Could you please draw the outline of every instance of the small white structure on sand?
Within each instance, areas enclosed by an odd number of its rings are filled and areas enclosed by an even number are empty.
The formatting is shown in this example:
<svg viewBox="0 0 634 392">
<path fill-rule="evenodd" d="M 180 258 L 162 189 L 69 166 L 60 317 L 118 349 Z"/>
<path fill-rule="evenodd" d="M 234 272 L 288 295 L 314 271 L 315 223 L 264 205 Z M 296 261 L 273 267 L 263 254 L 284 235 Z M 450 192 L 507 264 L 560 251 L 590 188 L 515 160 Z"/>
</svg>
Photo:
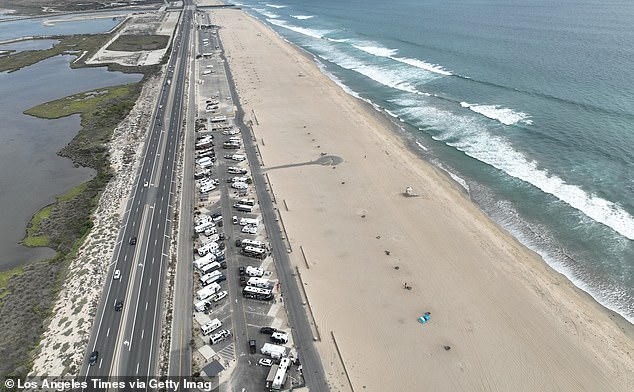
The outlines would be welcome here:
<svg viewBox="0 0 634 392">
<path fill-rule="evenodd" d="M 419 196 L 418 194 L 414 192 L 413 188 L 410 186 L 408 186 L 405 190 L 404 196 L 409 197 L 414 197 Z"/>
</svg>

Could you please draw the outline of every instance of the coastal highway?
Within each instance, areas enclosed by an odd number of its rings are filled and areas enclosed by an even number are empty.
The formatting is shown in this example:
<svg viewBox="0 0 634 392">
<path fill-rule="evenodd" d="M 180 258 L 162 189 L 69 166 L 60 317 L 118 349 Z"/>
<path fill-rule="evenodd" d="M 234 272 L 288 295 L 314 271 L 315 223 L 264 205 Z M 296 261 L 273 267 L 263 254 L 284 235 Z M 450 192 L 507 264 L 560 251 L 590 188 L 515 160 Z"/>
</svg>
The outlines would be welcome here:
<svg viewBox="0 0 634 392">
<path fill-rule="evenodd" d="M 160 93 L 157 108 L 154 114 L 137 182 L 129 201 L 111 269 L 108 276 L 97 312 L 83 367 L 80 374 L 82 379 L 97 377 L 110 378 L 121 376 L 145 377 L 158 375 L 157 367 L 161 328 L 164 277 L 167 266 L 172 223 L 174 191 L 174 180 L 180 130 L 182 125 L 182 113 L 192 15 L 191 7 L 185 4 L 174 39 L 167 74 Z M 95 350 L 100 353 L 94 366 L 87 365 L 90 354 Z M 119 300 L 123 301 L 122 311 L 115 311 L 114 305 Z M 115 281 L 112 274 L 117 269 L 121 271 L 121 278 Z M 130 243 L 132 238 L 137 239 L 135 244 Z"/>
</svg>

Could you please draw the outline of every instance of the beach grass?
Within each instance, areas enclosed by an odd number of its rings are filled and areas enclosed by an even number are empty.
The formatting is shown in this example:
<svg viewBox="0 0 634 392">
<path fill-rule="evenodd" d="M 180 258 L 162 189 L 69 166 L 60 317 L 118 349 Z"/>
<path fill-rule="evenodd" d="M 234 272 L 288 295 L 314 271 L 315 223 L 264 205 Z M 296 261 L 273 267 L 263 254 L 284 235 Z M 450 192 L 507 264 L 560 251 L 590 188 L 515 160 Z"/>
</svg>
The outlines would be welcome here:
<svg viewBox="0 0 634 392">
<path fill-rule="evenodd" d="M 15 276 L 21 275 L 24 271 L 24 266 L 19 266 L 12 269 L 6 271 L 0 272 L 0 300 L 9 293 L 8 287 L 8 283 L 11 278 Z"/>
<path fill-rule="evenodd" d="M 165 48 L 169 44 L 170 36 L 166 35 L 149 35 L 120 35 L 111 45 L 107 47 L 107 50 L 116 51 L 121 51 L 134 52 L 148 50 L 156 50 Z"/>
</svg>

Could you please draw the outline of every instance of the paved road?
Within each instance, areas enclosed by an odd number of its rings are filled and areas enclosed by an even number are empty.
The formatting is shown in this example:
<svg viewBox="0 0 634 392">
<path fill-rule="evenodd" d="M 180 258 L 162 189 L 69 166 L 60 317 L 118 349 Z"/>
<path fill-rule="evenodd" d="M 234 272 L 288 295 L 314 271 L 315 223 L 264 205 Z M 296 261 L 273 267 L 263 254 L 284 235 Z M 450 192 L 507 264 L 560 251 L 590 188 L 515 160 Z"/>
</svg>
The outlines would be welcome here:
<svg viewBox="0 0 634 392">
<path fill-rule="evenodd" d="M 277 274 L 283 291 L 289 322 L 292 327 L 294 342 L 297 348 L 299 358 L 303 366 L 306 385 L 313 391 L 329 391 L 320 358 L 314 345 L 312 332 L 301 297 L 291 264 L 286 245 L 280 235 L 280 230 L 271 196 L 267 190 L 262 168 L 260 166 L 252 130 L 243 123 L 244 112 L 239 103 L 232 76 L 229 69 L 227 69 L 230 85 L 231 93 L 237 106 L 236 124 L 240 129 L 243 136 L 245 152 L 250 163 L 252 177 L 259 202 L 263 221 L 269 235 L 269 239 L 273 252 Z"/>
<path fill-rule="evenodd" d="M 188 59 L 187 51 L 191 21 L 191 11 L 187 10 L 182 14 L 169 65 L 169 70 L 159 96 L 159 105 L 153 118 L 144 156 L 136 186 L 125 215 L 125 223 L 120 232 L 116 253 L 97 314 L 85 361 L 94 349 L 100 352 L 95 366 L 84 366 L 80 374 L 85 377 L 150 376 L 158 374 L 156 367 L 160 338 L 163 285 L 170 241 L 173 192 L 177 149 L 182 120 L 183 92 L 186 67 L 182 63 Z M 124 300 L 123 311 L 116 312 L 113 305 L 117 300 Z M 112 280 L 112 272 L 118 268 L 122 275 L 120 280 Z M 129 244 L 131 237 L 136 237 L 136 245 Z"/>
</svg>

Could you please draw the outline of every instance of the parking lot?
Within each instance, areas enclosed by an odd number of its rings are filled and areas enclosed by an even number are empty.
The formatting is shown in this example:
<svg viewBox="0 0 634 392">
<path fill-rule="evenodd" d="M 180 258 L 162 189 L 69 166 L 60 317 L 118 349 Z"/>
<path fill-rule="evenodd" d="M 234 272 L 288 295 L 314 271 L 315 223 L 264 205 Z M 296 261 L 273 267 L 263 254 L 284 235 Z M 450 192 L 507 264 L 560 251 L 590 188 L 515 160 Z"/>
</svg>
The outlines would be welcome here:
<svg viewBox="0 0 634 392">
<path fill-rule="evenodd" d="M 285 380 L 292 378 L 295 386 L 301 384 L 301 368 L 293 343 L 293 338 L 288 322 L 266 229 L 263 225 L 259 205 L 251 176 L 250 165 L 259 165 L 259 162 L 247 162 L 243 137 L 233 122 L 235 111 L 215 29 L 206 28 L 197 30 L 199 52 L 195 66 L 197 98 L 196 145 L 194 153 L 195 168 L 196 200 L 194 212 L 195 234 L 192 243 L 194 251 L 192 300 L 194 305 L 193 340 L 193 373 L 204 371 L 205 367 L 216 362 L 225 369 L 219 372 L 220 390 L 265 390 L 266 386 L 284 385 Z"/>
</svg>

